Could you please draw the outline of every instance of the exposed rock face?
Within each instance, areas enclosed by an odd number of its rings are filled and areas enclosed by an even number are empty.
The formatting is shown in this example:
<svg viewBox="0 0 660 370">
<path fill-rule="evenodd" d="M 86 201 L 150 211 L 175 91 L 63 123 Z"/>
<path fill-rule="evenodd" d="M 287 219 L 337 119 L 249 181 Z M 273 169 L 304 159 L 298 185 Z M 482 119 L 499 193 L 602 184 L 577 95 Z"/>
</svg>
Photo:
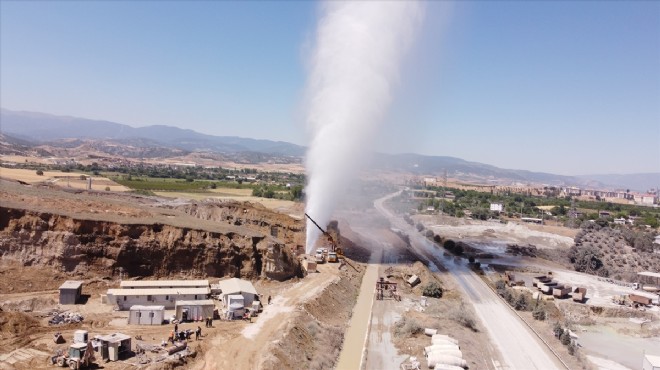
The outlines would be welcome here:
<svg viewBox="0 0 660 370">
<path fill-rule="evenodd" d="M 217 277 L 230 276 L 249 278 L 264 276 L 280 279 L 290 278 L 300 273 L 299 263 L 293 255 L 291 246 L 280 242 L 268 234 L 251 232 L 241 236 L 238 232 L 218 232 L 160 224 L 138 223 L 124 224 L 108 221 L 86 220 L 50 213 L 43 213 L 14 208 L 0 207 L 0 254 L 2 258 L 16 260 L 25 265 L 48 266 L 74 273 L 94 273 L 102 275 L 115 275 L 122 271 L 130 276 L 165 276 L 176 274 Z M 269 250 L 267 267 L 264 266 L 264 256 Z"/>
<path fill-rule="evenodd" d="M 242 226 L 271 236 L 287 244 L 294 244 L 297 246 L 303 246 L 305 242 L 304 238 L 305 236 L 304 230 L 305 224 L 304 220 L 295 220 L 288 216 L 271 211 L 264 208 L 258 204 L 248 204 L 237 202 L 210 202 L 187 204 L 176 208 L 194 217 L 206 220 L 214 221 L 236 226 Z"/>
</svg>

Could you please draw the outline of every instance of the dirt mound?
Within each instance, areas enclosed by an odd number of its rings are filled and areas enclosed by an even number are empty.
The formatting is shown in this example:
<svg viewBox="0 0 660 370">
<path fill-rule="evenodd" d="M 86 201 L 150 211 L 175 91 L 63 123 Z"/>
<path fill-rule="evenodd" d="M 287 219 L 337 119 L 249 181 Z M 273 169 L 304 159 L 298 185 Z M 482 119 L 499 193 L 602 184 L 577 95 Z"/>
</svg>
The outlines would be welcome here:
<svg viewBox="0 0 660 370">
<path fill-rule="evenodd" d="M 46 296 L 39 297 L 33 297 L 22 299 L 7 300 L 0 303 L 0 309 L 3 311 L 8 311 L 29 312 L 40 311 L 46 309 L 51 308 L 56 306 L 58 302 L 54 298 Z"/>
<path fill-rule="evenodd" d="M 278 341 L 267 350 L 270 354 L 261 368 L 268 369 L 330 369 L 335 367 L 343 341 L 344 332 L 349 322 L 352 310 L 356 300 L 364 270 L 363 266 L 353 262 L 358 268 L 359 272 L 350 269 L 336 282 L 327 287 L 319 297 L 312 301 L 305 304 L 286 330 L 287 333 L 283 339 Z"/>
<path fill-rule="evenodd" d="M 33 328 L 39 327 L 39 321 L 31 316 L 27 314 L 19 312 L 10 312 L 0 311 L 0 332 L 3 336 L 8 335 L 13 335 L 13 336 L 24 333 Z"/>
<path fill-rule="evenodd" d="M 40 327 L 39 321 L 30 315 L 22 312 L 8 312 L 0 311 L 0 348 L 5 352 L 11 351 L 17 348 L 22 347 L 31 342 L 31 338 L 30 335 L 45 330 L 43 327 Z"/>
</svg>

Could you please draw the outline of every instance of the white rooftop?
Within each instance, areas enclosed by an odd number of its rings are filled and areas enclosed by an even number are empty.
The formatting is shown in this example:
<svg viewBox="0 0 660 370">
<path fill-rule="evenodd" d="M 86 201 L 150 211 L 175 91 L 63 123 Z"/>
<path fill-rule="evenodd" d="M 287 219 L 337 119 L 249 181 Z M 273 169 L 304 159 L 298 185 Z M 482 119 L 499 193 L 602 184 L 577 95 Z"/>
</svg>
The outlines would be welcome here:
<svg viewBox="0 0 660 370">
<path fill-rule="evenodd" d="M 151 306 L 145 305 L 134 305 L 130 307 L 130 310 L 164 310 L 164 306 L 160 305 L 155 305 Z"/>
<path fill-rule="evenodd" d="M 211 305 L 215 306 L 215 304 L 213 300 L 177 300 L 175 303 L 176 306 L 182 306 L 186 305 L 191 306 L 200 306 Z"/>
<path fill-rule="evenodd" d="M 650 272 L 639 272 L 638 275 L 651 277 L 660 278 L 660 273 Z"/>
<path fill-rule="evenodd" d="M 103 336 L 98 336 L 98 339 L 102 341 L 112 342 L 116 342 L 128 339 L 131 339 L 131 337 L 125 334 L 121 333 L 116 333 L 112 334 Z"/>
<path fill-rule="evenodd" d="M 645 356 L 648 362 L 654 367 L 660 367 L 660 356 L 650 355 L 645 355 Z"/>
<path fill-rule="evenodd" d="M 108 289 L 107 294 L 115 296 L 141 296 L 154 295 L 159 296 L 166 295 L 170 295 L 174 296 L 183 294 L 192 295 L 203 295 L 210 294 L 210 288 L 187 288 L 162 288 L 140 289 Z"/>
<path fill-rule="evenodd" d="M 222 291 L 223 296 L 224 295 L 239 294 L 243 292 L 252 294 L 256 295 L 258 294 L 252 283 L 246 280 L 236 278 L 232 278 L 227 280 L 219 281 L 217 285 L 219 286 Z"/>
<path fill-rule="evenodd" d="M 67 280 L 58 288 L 61 289 L 77 289 L 81 287 L 83 283 L 82 281 L 77 281 Z"/>
<path fill-rule="evenodd" d="M 209 280 L 125 280 L 120 283 L 120 288 L 135 288 L 178 287 L 204 287 L 209 286 Z"/>
</svg>

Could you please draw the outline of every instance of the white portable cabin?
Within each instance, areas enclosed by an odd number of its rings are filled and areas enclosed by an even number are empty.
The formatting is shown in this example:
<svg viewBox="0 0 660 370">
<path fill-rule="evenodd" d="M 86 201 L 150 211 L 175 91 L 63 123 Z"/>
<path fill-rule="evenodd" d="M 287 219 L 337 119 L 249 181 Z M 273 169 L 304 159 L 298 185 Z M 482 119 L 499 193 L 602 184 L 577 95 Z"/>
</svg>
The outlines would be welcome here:
<svg viewBox="0 0 660 370">
<path fill-rule="evenodd" d="M 76 304 L 80 300 L 81 296 L 82 287 L 83 281 L 71 281 L 67 280 L 59 288 L 59 304 Z"/>
<path fill-rule="evenodd" d="M 215 304 L 213 300 L 200 300 L 194 301 L 177 301 L 175 307 L 175 316 L 178 321 L 200 321 L 213 316 L 213 312 L 215 308 Z"/>
<path fill-rule="evenodd" d="M 660 356 L 650 355 L 646 354 L 643 361 L 643 365 L 642 369 L 645 370 L 660 370 Z"/>
<path fill-rule="evenodd" d="M 151 306 L 135 305 L 130 307 L 130 313 L 128 319 L 128 324 L 137 325 L 161 325 L 164 320 L 164 313 L 165 309 L 164 306 Z"/>
<path fill-rule="evenodd" d="M 100 352 L 102 360 L 117 361 L 121 358 L 129 357 L 131 350 L 131 337 L 121 333 L 115 333 L 109 335 L 95 337 L 100 343 Z"/>
<path fill-rule="evenodd" d="M 245 311 L 245 306 L 244 297 L 241 295 L 229 295 L 225 297 L 228 304 L 224 307 L 226 307 L 226 311 L 228 319 L 238 318 L 242 317 Z"/>
<path fill-rule="evenodd" d="M 207 300 L 210 293 L 210 287 L 204 288 L 178 288 L 148 289 L 109 289 L 107 292 L 107 300 L 108 304 L 117 305 L 120 310 L 126 310 L 135 305 L 162 305 L 167 309 L 171 309 L 175 308 L 175 302 L 181 300 Z"/>
<path fill-rule="evenodd" d="M 228 307 L 228 297 L 232 295 L 241 295 L 244 299 L 244 306 L 249 307 L 251 306 L 253 301 L 259 300 L 257 292 L 252 283 L 249 281 L 235 278 L 219 281 L 217 285 L 221 291 L 220 297 L 226 307 Z"/>
</svg>

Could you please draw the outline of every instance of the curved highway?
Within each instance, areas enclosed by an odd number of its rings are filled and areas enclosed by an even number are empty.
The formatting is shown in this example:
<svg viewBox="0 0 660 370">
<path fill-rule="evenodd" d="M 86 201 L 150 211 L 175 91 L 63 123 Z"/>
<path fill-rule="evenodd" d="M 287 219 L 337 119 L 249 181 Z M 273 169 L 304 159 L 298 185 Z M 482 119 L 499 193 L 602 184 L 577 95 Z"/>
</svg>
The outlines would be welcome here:
<svg viewBox="0 0 660 370">
<path fill-rule="evenodd" d="M 412 227 L 386 209 L 382 203 L 402 192 L 398 192 L 376 200 L 374 205 L 378 211 L 390 221 L 393 226 L 407 232 L 410 236 L 411 247 L 420 255 L 436 266 L 441 265 L 449 271 L 449 276 L 453 277 L 464 293 L 465 298 L 474 306 L 476 313 L 491 339 L 502 356 L 503 364 L 493 363 L 497 369 L 536 369 L 541 370 L 562 369 L 566 368 L 559 361 L 529 328 L 484 282 L 463 263 L 451 257 L 444 257 L 443 252 Z"/>
</svg>

